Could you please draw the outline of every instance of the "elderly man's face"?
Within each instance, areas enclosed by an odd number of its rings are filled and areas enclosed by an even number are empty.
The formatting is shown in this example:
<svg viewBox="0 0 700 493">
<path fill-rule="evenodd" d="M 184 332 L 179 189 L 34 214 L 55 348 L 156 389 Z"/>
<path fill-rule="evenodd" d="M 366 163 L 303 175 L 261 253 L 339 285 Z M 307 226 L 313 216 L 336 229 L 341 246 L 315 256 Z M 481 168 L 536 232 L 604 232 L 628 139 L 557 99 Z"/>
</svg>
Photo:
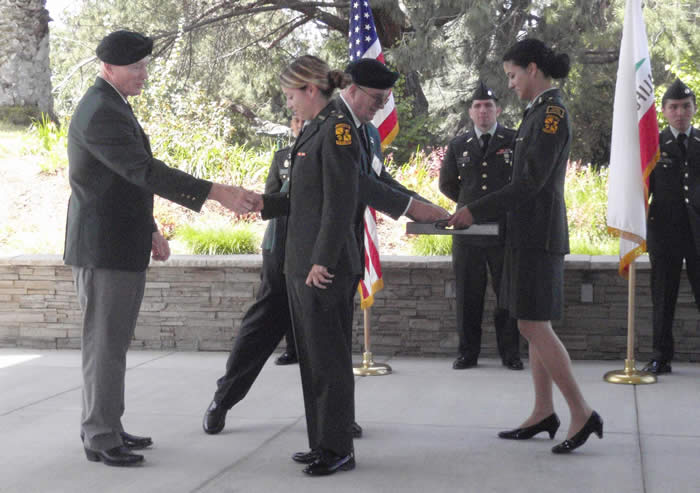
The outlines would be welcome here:
<svg viewBox="0 0 700 493">
<path fill-rule="evenodd" d="M 147 67 L 150 57 L 146 57 L 132 64 L 123 66 L 113 65 L 104 63 L 105 73 L 110 81 L 124 97 L 135 96 L 140 94 L 148 77 L 147 71 Z"/>
<path fill-rule="evenodd" d="M 354 84 L 350 86 L 348 93 L 350 97 L 348 102 L 351 106 L 353 111 L 361 123 L 367 123 L 372 121 L 379 110 L 383 108 L 388 101 L 391 94 L 391 89 L 382 89 L 368 88 Z"/>
</svg>

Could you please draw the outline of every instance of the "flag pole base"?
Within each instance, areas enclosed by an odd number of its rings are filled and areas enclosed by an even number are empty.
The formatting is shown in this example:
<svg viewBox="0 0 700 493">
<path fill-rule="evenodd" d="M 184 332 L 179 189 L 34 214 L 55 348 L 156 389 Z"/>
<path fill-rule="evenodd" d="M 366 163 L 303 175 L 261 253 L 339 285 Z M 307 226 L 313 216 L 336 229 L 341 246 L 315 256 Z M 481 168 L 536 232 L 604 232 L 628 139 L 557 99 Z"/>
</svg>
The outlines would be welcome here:
<svg viewBox="0 0 700 493">
<path fill-rule="evenodd" d="M 373 361 L 371 352 L 363 352 L 363 362 L 359 365 L 354 365 L 353 372 L 355 376 L 376 376 L 387 375 L 393 372 L 389 365 L 380 363 L 376 363 Z"/>
<path fill-rule="evenodd" d="M 604 380 L 609 383 L 626 384 L 635 385 L 656 383 L 657 379 L 655 375 L 649 372 L 639 371 L 635 369 L 635 360 L 625 359 L 625 366 L 624 370 L 618 370 L 607 372 L 604 376 Z"/>
</svg>

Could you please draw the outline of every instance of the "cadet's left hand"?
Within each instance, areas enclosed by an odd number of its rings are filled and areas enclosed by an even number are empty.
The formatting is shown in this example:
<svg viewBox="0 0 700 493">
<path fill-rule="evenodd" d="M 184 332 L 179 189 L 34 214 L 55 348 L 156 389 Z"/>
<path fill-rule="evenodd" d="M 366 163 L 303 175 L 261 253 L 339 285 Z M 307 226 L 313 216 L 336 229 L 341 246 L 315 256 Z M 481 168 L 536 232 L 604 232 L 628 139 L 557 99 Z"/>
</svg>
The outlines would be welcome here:
<svg viewBox="0 0 700 493">
<path fill-rule="evenodd" d="M 305 284 L 310 287 L 315 287 L 321 289 L 326 289 L 326 285 L 332 283 L 332 279 L 335 275 L 330 273 L 325 266 L 314 264 L 311 269 L 306 279 Z"/>
<path fill-rule="evenodd" d="M 170 250 L 168 240 L 163 237 L 160 232 L 157 231 L 152 233 L 152 258 L 157 261 L 164 261 L 168 259 L 170 255 Z"/>
<path fill-rule="evenodd" d="M 448 222 L 448 225 L 457 228 L 462 228 L 473 225 L 474 219 L 468 207 L 464 206 L 456 211 L 451 217 Z"/>
</svg>

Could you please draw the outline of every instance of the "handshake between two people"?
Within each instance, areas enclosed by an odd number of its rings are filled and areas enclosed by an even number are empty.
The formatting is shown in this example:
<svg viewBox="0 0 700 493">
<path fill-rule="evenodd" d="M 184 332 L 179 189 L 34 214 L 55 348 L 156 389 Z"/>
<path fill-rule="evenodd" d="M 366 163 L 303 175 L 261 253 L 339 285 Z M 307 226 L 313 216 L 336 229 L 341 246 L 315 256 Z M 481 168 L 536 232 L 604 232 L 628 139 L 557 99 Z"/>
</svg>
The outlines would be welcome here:
<svg viewBox="0 0 700 493">
<path fill-rule="evenodd" d="M 213 183 L 208 199 L 214 200 L 218 202 L 223 206 L 237 214 L 246 214 L 252 212 L 260 212 L 263 208 L 263 199 L 261 194 L 236 186 Z"/>
<path fill-rule="evenodd" d="M 208 199 L 214 200 L 235 213 L 240 214 L 245 214 L 253 212 L 260 212 L 263 208 L 263 198 L 261 194 L 236 186 L 213 183 Z M 406 214 L 412 220 L 425 223 L 446 220 L 448 225 L 458 228 L 470 226 L 473 222 L 472 214 L 466 206 L 459 209 L 451 215 L 443 208 L 432 203 L 419 200 L 412 200 Z"/>
<path fill-rule="evenodd" d="M 447 221 L 447 225 L 456 228 L 464 228 L 471 225 L 474 221 L 471 213 L 466 206 L 459 209 L 452 215 L 448 213 L 445 209 L 429 202 L 425 202 L 418 200 L 413 200 L 406 213 L 407 216 L 414 221 L 422 223 L 427 223 L 439 221 Z"/>
</svg>

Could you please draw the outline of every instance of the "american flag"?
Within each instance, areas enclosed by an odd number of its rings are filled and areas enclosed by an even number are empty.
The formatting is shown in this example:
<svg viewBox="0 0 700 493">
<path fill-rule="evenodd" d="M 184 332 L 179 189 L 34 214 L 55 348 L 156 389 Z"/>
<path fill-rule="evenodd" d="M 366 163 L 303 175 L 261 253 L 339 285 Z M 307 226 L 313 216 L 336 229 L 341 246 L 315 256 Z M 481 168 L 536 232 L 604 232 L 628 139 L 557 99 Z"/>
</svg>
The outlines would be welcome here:
<svg viewBox="0 0 700 493">
<path fill-rule="evenodd" d="M 361 58 L 373 58 L 385 63 L 380 43 L 377 34 L 370 5 L 368 0 L 353 0 L 351 6 L 349 28 L 349 57 L 351 61 Z M 365 267 L 364 278 L 360 283 L 358 289 L 361 295 L 361 309 L 370 308 L 374 301 L 373 295 L 383 288 L 382 272 L 379 257 L 376 215 L 374 209 L 367 207 L 364 214 L 365 232 L 364 238 L 365 256 Z M 399 129 L 397 114 L 392 94 L 382 110 L 378 111 L 372 123 L 378 128 L 383 149 L 393 141 Z M 381 173 L 382 162 L 375 156 L 372 165 L 375 172 Z"/>
</svg>

